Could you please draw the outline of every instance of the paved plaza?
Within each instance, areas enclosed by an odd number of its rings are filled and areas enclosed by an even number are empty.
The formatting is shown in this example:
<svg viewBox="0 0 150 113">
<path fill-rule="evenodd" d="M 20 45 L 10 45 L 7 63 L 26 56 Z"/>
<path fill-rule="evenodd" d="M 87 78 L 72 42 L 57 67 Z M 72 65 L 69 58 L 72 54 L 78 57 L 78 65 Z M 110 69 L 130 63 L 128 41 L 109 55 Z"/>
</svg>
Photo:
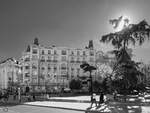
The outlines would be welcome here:
<svg viewBox="0 0 150 113">
<path fill-rule="evenodd" d="M 75 113 L 82 112 L 80 113 L 84 112 L 89 113 L 87 112 L 96 113 L 135 113 L 150 113 L 150 95 L 146 94 L 144 97 L 136 95 L 132 95 L 128 96 L 128 98 L 126 102 L 113 101 L 109 101 L 105 103 L 104 103 L 97 107 L 94 104 L 91 109 L 90 105 L 91 106 L 90 100 L 90 96 L 83 96 L 65 97 L 51 97 L 44 101 L 43 100 L 39 101 L 24 102 L 20 103 L 19 104 L 18 100 L 14 101 L 10 99 L 10 104 L 3 106 L 0 107 L 0 113 L 6 112 L 2 109 L 5 107 L 9 108 L 8 109 L 8 113 L 35 113 L 36 111 L 40 111 L 41 109 L 45 109 L 45 112 L 47 112 L 52 109 L 53 109 L 52 111 L 55 109 L 60 109 L 60 112 L 62 109 L 62 113 L 65 111 L 70 110 L 74 111 Z M 31 112 L 30 111 L 30 109 L 26 112 L 19 109 L 18 111 L 19 106 L 26 106 L 21 108 L 23 109 L 28 107 L 32 107 Z M 96 98 L 98 102 L 99 97 L 98 94 L 96 97 Z M 35 109 L 36 107 L 40 110 L 33 110 L 32 112 L 32 109 Z M 108 97 L 105 96 L 105 101 Z M 50 112 L 53 113 L 55 113 L 54 112 Z"/>
<path fill-rule="evenodd" d="M 145 98 L 144 98 L 137 96 L 130 96 L 130 98 L 126 101 L 128 102 L 110 102 L 102 104 L 101 105 L 97 107 L 93 106 L 94 107 L 90 108 L 91 103 L 90 102 L 90 96 L 85 96 L 67 97 L 52 97 L 47 101 L 41 101 L 31 102 L 27 102 L 24 104 L 29 105 L 38 106 L 59 108 L 68 109 L 83 111 L 84 111 L 99 112 L 118 113 L 122 112 L 125 113 L 149 113 L 150 111 L 150 103 L 149 105 L 150 99 L 150 95 L 146 95 Z M 100 96 L 97 96 L 97 100 L 98 98 Z"/>
</svg>

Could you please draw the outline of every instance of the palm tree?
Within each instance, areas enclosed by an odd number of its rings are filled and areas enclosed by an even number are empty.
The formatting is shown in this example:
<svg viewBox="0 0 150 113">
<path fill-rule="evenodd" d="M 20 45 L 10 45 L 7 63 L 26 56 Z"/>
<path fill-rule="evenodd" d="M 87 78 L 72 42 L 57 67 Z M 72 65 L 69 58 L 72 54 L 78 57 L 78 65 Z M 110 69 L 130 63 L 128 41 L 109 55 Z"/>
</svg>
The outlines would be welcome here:
<svg viewBox="0 0 150 113">
<path fill-rule="evenodd" d="M 93 94 L 93 89 L 92 85 L 93 87 L 92 82 L 92 71 L 97 69 L 95 68 L 97 67 L 92 66 L 85 62 L 86 63 L 81 64 L 80 67 L 81 68 L 85 71 L 83 72 L 89 72 L 90 74 L 90 83 L 91 81 L 90 87 L 91 85 L 90 89 L 91 95 Z"/>
</svg>

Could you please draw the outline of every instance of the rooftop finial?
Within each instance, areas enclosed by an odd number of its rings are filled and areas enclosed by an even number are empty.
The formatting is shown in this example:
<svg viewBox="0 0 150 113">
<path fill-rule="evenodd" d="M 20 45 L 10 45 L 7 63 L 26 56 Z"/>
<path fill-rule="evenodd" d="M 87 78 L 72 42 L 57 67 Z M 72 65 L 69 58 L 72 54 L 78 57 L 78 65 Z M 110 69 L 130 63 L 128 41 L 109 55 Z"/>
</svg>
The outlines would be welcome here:
<svg viewBox="0 0 150 113">
<path fill-rule="evenodd" d="M 89 43 L 88 48 L 90 49 L 94 49 L 93 42 L 93 40 L 89 40 Z"/>
<path fill-rule="evenodd" d="M 39 42 L 37 37 L 35 37 L 34 42 L 35 45 L 39 45 Z"/>
</svg>

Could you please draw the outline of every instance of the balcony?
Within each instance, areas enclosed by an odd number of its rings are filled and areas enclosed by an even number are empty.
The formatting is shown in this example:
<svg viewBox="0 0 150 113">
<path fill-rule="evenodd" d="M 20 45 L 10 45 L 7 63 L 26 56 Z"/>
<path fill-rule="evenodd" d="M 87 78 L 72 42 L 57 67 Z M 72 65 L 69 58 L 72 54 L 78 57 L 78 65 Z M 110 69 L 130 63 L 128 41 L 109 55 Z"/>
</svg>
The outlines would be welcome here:
<svg viewBox="0 0 150 113">
<path fill-rule="evenodd" d="M 70 63 L 75 63 L 75 61 L 71 60 Z"/>
<path fill-rule="evenodd" d="M 81 63 L 81 61 L 76 61 L 76 63 Z"/>
<path fill-rule="evenodd" d="M 40 59 L 40 62 L 44 62 L 46 61 L 42 59 L 41 61 Z"/>
<path fill-rule="evenodd" d="M 47 62 L 52 62 L 52 60 L 47 60 Z"/>
<path fill-rule="evenodd" d="M 68 78 L 68 75 L 66 73 L 65 75 L 61 75 L 62 78 Z"/>
<path fill-rule="evenodd" d="M 66 70 L 68 68 L 66 67 L 61 67 L 61 70 Z"/>
<path fill-rule="evenodd" d="M 58 60 L 53 60 L 53 62 L 58 62 Z"/>
<path fill-rule="evenodd" d="M 28 62 L 30 61 L 30 58 L 27 58 L 23 61 Z"/>
<path fill-rule="evenodd" d="M 25 78 L 29 78 L 30 76 L 29 72 L 28 74 L 27 72 L 25 75 Z"/>
</svg>

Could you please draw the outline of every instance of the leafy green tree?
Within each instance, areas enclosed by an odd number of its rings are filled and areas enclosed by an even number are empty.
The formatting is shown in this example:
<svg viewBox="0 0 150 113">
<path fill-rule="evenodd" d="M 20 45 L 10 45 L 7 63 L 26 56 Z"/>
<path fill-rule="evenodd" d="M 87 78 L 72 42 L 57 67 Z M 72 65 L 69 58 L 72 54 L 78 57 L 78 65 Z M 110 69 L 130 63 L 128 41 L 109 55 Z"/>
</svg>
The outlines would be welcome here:
<svg viewBox="0 0 150 113">
<path fill-rule="evenodd" d="M 131 42 L 134 46 L 136 42 L 137 43 L 140 45 L 141 45 L 146 41 L 144 40 L 149 39 L 150 31 L 150 27 L 146 21 L 144 20 L 142 21 L 137 24 L 130 24 L 127 26 L 126 26 L 120 31 L 114 33 L 110 33 L 106 35 L 103 35 L 101 39 L 100 38 L 100 42 L 107 43 L 111 43 L 114 47 L 118 49 L 118 50 L 123 47 L 125 47 L 123 48 L 127 47 Z"/>
<path fill-rule="evenodd" d="M 82 87 L 82 82 L 78 79 L 74 79 L 70 81 L 69 85 L 71 90 L 80 90 Z"/>
<path fill-rule="evenodd" d="M 112 33 L 102 36 L 100 42 L 106 43 L 110 43 L 111 42 L 114 47 L 118 49 L 116 50 L 115 50 L 111 53 L 115 53 L 116 57 L 116 62 L 114 66 L 111 78 L 112 79 L 111 84 L 110 84 L 112 88 L 119 91 L 120 92 L 124 90 L 123 94 L 126 94 L 132 90 L 137 88 L 138 81 L 138 77 L 139 77 L 143 76 L 143 72 L 142 74 L 138 69 L 138 63 L 135 63 L 131 58 L 127 52 L 127 50 L 126 50 L 129 44 L 135 45 L 137 42 L 140 46 L 141 45 L 146 41 L 144 40 L 149 39 L 150 29 L 150 25 L 149 27 L 148 23 L 144 20 L 136 24 L 129 24 L 129 25 L 124 27 L 121 31 L 113 33 Z"/>
<path fill-rule="evenodd" d="M 99 92 L 99 90 L 101 87 L 101 83 L 97 81 L 94 81 L 93 84 L 93 88 L 94 92 Z"/>
</svg>

